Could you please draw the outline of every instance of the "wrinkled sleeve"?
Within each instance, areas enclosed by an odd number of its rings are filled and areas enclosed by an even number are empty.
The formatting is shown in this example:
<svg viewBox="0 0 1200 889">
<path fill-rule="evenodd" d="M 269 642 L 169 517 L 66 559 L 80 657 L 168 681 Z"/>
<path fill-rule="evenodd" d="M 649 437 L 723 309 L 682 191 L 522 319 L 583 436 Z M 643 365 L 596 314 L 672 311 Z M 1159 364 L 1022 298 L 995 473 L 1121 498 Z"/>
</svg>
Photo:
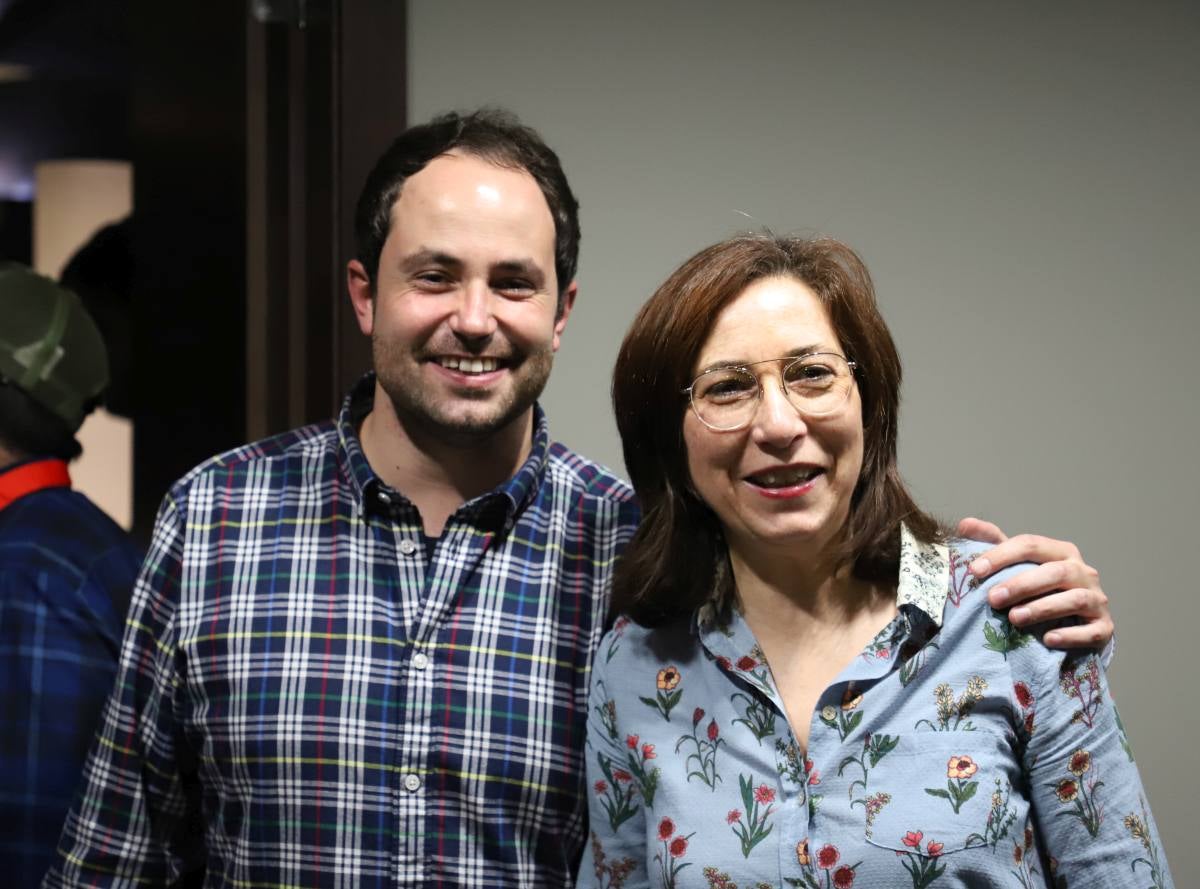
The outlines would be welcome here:
<svg viewBox="0 0 1200 889">
<path fill-rule="evenodd" d="M 618 626 L 605 635 L 596 656 L 590 685 L 587 743 L 585 751 L 590 832 L 576 884 L 577 889 L 638 889 L 649 886 L 646 864 L 645 814 L 635 778 L 627 761 L 631 747 L 619 728 L 620 688 L 619 673 L 607 659 L 620 645 L 620 620 Z"/>
<path fill-rule="evenodd" d="M 65 560 L 44 559 L 35 564 L 0 567 L 0 724 L 7 730 L 0 748 L 4 771 L 0 791 L 7 799 L 22 802 L 0 808 L 0 858 L 13 885 L 34 886 L 48 868 L 95 733 L 101 709 L 114 681 L 126 603 L 131 593 L 138 565 L 120 547 L 103 552 L 82 574 Z"/>
<path fill-rule="evenodd" d="M 115 684 L 105 706 L 83 773 L 82 784 L 64 824 L 55 863 L 45 878 L 42 887 L 165 885 L 196 863 L 184 848 L 198 839 L 194 823 L 189 822 L 178 744 L 177 697 L 181 686 L 175 663 L 175 622 L 178 609 L 185 524 L 176 505 L 169 496 L 160 508 L 150 549 L 136 583 L 123 637 Z"/>
<path fill-rule="evenodd" d="M 1048 883 L 1053 886 L 1126 887 L 1134 885 L 1162 889 L 1174 886 L 1133 754 L 1110 692 L 1102 656 L 1094 652 L 1051 651 L 1032 643 L 1015 659 L 1014 676 L 1024 671 L 1034 692 L 1032 731 L 1027 734 L 1024 765 L 1028 779 L 1040 847 L 1050 870 Z"/>
</svg>

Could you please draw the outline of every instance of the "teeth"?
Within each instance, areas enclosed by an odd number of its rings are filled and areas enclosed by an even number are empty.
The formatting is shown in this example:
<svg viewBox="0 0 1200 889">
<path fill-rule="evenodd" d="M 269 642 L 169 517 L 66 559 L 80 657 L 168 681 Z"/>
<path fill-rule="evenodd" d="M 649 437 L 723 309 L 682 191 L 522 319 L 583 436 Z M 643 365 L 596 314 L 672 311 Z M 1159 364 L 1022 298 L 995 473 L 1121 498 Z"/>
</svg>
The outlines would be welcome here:
<svg viewBox="0 0 1200 889">
<path fill-rule="evenodd" d="M 804 483 L 814 477 L 820 470 L 811 467 L 810 469 L 788 469 L 774 470 L 759 474 L 753 477 L 756 483 L 763 487 L 789 487 Z"/>
<path fill-rule="evenodd" d="M 445 368 L 467 373 L 472 373 L 476 374 L 495 371 L 500 364 L 496 358 L 469 358 L 443 357 L 437 359 L 438 363 Z"/>
</svg>

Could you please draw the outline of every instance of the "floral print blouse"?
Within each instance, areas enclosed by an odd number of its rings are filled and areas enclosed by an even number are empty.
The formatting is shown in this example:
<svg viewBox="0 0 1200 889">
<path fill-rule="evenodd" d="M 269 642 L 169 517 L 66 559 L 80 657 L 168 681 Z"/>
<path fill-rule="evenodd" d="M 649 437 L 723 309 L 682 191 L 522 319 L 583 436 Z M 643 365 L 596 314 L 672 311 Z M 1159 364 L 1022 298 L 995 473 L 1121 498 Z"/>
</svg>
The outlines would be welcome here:
<svg viewBox="0 0 1200 889">
<path fill-rule="evenodd" d="M 812 716 L 808 756 L 801 755 L 761 650 L 736 609 L 723 617 L 708 605 L 691 619 L 648 631 L 621 618 L 601 643 L 592 680 L 587 751 L 591 839 L 580 868 L 579 887 L 646 887 L 878 889 L 901 887 L 1165 887 L 1174 886 L 1133 758 L 1097 654 L 1049 650 L 986 605 L 986 588 L 1020 570 L 1011 568 L 976 586 L 965 566 L 985 547 L 965 540 L 943 546 L 920 544 L 903 528 L 897 616 L 824 691 Z"/>
</svg>

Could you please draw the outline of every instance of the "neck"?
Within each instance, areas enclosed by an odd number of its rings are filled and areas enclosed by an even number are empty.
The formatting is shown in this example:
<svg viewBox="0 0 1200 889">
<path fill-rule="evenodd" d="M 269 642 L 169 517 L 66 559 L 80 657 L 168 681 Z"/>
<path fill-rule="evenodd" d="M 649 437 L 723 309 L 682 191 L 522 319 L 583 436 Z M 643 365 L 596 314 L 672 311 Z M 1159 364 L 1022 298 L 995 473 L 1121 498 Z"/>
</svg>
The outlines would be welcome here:
<svg viewBox="0 0 1200 889">
<path fill-rule="evenodd" d="M 432 536 L 440 535 L 447 520 L 464 502 L 491 490 L 514 476 L 531 451 L 533 415 L 532 408 L 503 428 L 472 441 L 449 442 L 400 419 L 387 395 L 377 383 L 372 411 L 363 422 L 360 432 L 364 453 L 372 469 L 380 479 L 403 494 L 415 504 L 420 513 L 425 532 Z"/>
<path fill-rule="evenodd" d="M 817 552 L 800 554 L 756 551 L 747 552 L 731 547 L 730 554 L 738 600 L 743 616 L 758 639 L 765 644 L 770 636 L 785 641 L 791 646 L 801 642 L 826 649 L 848 634 L 856 639 L 863 627 L 875 625 L 895 612 L 895 592 L 854 577 L 851 565 L 839 559 L 834 548 L 826 547 Z"/>
</svg>

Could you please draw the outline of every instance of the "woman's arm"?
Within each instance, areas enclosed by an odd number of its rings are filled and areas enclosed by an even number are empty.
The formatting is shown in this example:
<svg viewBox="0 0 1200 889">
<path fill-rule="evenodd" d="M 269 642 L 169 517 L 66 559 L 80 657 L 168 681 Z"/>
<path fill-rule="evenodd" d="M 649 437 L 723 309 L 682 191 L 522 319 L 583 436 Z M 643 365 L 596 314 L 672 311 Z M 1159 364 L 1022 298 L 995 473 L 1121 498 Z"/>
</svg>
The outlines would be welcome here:
<svg viewBox="0 0 1200 889">
<path fill-rule="evenodd" d="M 1024 657 L 1014 657 L 1014 679 L 1021 682 L 1021 672 L 1029 672 L 1023 698 L 1032 690 L 1032 731 L 1027 734 L 1023 766 L 1028 778 L 1039 846 L 1051 870 L 1049 883 L 1054 886 L 1121 887 L 1137 886 L 1164 889 L 1174 886 L 1126 734 L 1117 713 L 1100 657 L 1094 652 L 1054 652 L 1032 644 Z"/>
<path fill-rule="evenodd" d="M 636 736 L 631 744 L 618 725 L 617 706 L 606 681 L 606 653 L 614 649 L 614 634 L 621 632 L 619 626 L 608 633 L 602 641 L 596 657 L 590 686 L 587 741 L 585 756 L 590 831 L 576 883 L 577 889 L 638 889 L 649 886 L 646 864 L 645 815 L 634 765 L 627 761 L 630 755 L 640 755 Z"/>
</svg>

